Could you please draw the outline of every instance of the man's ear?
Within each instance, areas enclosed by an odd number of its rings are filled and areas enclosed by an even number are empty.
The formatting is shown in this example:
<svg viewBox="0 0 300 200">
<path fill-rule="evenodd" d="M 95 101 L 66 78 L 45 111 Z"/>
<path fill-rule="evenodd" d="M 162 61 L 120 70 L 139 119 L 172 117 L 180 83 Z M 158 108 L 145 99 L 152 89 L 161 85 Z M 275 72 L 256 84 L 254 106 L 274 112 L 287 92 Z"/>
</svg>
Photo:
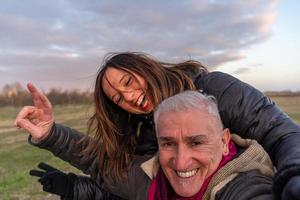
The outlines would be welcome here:
<svg viewBox="0 0 300 200">
<path fill-rule="evenodd" d="M 223 156 L 225 156 L 229 154 L 229 145 L 230 139 L 231 137 L 230 132 L 228 128 L 224 128 L 226 129 L 223 129 L 222 133 L 222 137 L 223 151 Z"/>
</svg>

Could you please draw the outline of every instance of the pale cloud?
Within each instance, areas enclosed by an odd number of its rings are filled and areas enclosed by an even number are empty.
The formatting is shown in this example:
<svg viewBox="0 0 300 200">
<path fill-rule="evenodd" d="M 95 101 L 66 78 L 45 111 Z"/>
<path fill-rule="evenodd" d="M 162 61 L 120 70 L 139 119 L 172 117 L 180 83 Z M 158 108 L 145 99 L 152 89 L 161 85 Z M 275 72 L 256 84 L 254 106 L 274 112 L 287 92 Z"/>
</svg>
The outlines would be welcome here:
<svg viewBox="0 0 300 200">
<path fill-rule="evenodd" d="M 16 0 L 1 1 L 0 16 L 0 42 L 1 46 L 0 55 L 0 86 L 4 84 L 3 80 L 8 81 L 8 74 L 12 82 L 34 80 L 47 82 L 44 87 L 49 87 L 61 82 L 66 82 L 65 86 L 81 87 L 86 87 L 81 83 L 77 85 L 75 80 L 88 76 L 97 72 L 97 68 L 101 65 L 102 58 L 107 52 L 124 51 L 144 51 L 161 59 L 170 61 L 174 60 L 178 61 L 189 57 L 203 62 L 210 68 L 216 68 L 224 63 L 245 58 L 241 51 L 264 41 L 271 36 L 271 28 L 276 18 L 276 1 L 254 0 L 256 1 L 235 0 L 217 1 L 199 0 L 179 1 L 134 1 L 108 0 L 98 1 L 94 0 L 88 1 L 74 0 L 65 1 L 61 0 L 43 1 L 33 0 L 21 2 Z M 5 70 L 9 69 L 9 75 Z M 5 78 L 1 78 L 4 74 Z"/>
<path fill-rule="evenodd" d="M 239 68 L 234 71 L 233 74 L 244 74 L 250 71 L 250 69 L 245 67 L 246 68 Z"/>
</svg>

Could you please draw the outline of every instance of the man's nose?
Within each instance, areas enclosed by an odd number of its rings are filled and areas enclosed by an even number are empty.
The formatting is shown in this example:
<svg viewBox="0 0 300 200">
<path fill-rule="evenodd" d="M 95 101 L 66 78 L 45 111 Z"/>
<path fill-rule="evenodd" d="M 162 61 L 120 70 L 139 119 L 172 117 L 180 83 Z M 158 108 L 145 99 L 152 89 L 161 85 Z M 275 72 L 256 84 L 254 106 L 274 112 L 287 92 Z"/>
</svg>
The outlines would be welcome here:
<svg viewBox="0 0 300 200">
<path fill-rule="evenodd" d="M 188 169 L 192 162 L 192 158 L 189 153 L 187 148 L 182 146 L 179 146 L 176 153 L 174 160 L 174 163 L 176 170 L 180 171 L 184 171 Z"/>
</svg>

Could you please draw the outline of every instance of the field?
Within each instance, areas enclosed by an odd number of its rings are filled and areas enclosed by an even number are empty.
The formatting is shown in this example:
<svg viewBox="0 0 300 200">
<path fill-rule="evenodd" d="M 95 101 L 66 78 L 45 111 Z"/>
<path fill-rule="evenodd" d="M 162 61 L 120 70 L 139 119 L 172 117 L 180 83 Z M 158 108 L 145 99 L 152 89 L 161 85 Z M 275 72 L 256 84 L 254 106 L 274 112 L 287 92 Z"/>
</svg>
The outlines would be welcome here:
<svg viewBox="0 0 300 200">
<path fill-rule="evenodd" d="M 42 186 L 37 182 L 37 178 L 29 175 L 29 170 L 35 168 L 39 162 L 45 162 L 65 171 L 71 171 L 79 173 L 79 171 L 59 159 L 55 158 L 52 154 L 44 150 L 29 145 L 27 141 L 28 135 L 26 132 L 18 130 L 13 126 L 13 122 L 20 108 L 5 107 L 0 109 L 0 200 L 20 200 L 59 199 L 53 195 L 50 195 L 42 191 Z M 71 105 L 67 106 L 56 106 L 54 109 L 54 115 L 57 122 L 62 123 L 84 132 L 85 130 L 89 107 L 85 105 Z"/>
<path fill-rule="evenodd" d="M 35 177 L 31 177 L 28 173 L 30 169 L 35 168 L 38 163 L 42 161 L 50 164 L 62 170 L 79 173 L 79 171 L 62 161 L 56 158 L 50 153 L 44 150 L 39 149 L 32 146 L 27 143 L 28 134 L 13 127 L 13 122 L 20 108 L 5 107 L 0 109 L 0 200 L 19 200 L 58 199 L 56 196 L 43 192 L 40 185 Z M 86 121 L 89 115 L 91 108 L 86 105 L 69 105 L 67 106 L 56 106 L 54 109 L 54 114 L 56 122 L 65 124 L 81 131 L 85 133 Z M 300 96 L 296 96 L 292 97 L 271 97 L 281 108 L 283 110 L 299 124 L 300 124 Z"/>
<path fill-rule="evenodd" d="M 287 97 L 281 96 L 280 96 L 271 97 L 271 99 L 277 103 L 283 111 L 284 111 L 295 121 L 299 124 L 300 124 L 300 96 L 291 96 Z"/>
</svg>

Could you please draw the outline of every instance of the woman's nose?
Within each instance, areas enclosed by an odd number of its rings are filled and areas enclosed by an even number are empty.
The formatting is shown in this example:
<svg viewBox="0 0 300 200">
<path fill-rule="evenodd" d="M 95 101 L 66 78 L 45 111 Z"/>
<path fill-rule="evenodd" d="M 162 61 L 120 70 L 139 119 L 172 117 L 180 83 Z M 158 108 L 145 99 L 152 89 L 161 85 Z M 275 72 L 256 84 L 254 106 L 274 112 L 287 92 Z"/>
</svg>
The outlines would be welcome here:
<svg viewBox="0 0 300 200">
<path fill-rule="evenodd" d="M 125 91 L 127 92 L 123 92 L 123 97 L 125 100 L 126 101 L 131 102 L 132 101 L 136 101 L 135 95 L 135 91 Z"/>
</svg>

